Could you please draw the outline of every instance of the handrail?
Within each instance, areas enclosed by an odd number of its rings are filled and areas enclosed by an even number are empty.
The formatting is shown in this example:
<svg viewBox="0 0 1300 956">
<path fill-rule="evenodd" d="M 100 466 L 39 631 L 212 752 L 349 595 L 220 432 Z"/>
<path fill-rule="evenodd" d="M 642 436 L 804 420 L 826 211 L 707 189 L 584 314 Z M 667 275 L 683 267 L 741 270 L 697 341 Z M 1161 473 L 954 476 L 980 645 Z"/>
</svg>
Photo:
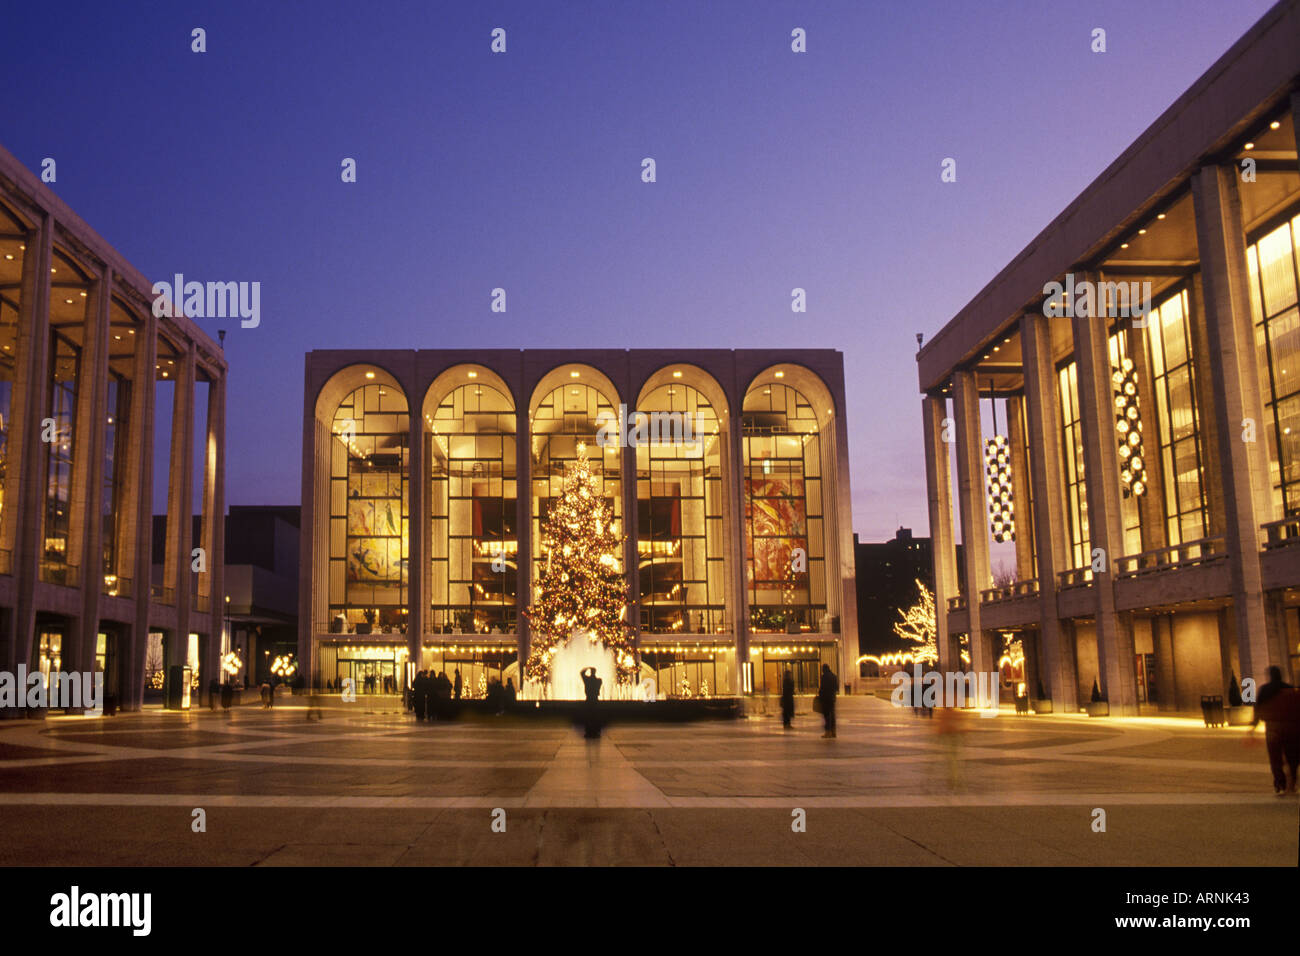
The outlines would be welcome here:
<svg viewBox="0 0 1300 956">
<path fill-rule="evenodd" d="M 1091 587 L 1093 579 L 1093 572 L 1091 566 L 1079 568 L 1063 571 L 1058 574 L 1058 587 L 1062 590 L 1079 587 Z"/>
<path fill-rule="evenodd" d="M 1192 567 L 1226 558 L 1226 539 L 1222 535 L 1188 541 L 1179 544 L 1122 557 L 1117 560 L 1117 577 L 1127 578 L 1176 567 Z"/>
<path fill-rule="evenodd" d="M 1007 585 L 981 590 L 980 599 L 982 604 L 1012 600 L 1017 598 L 1034 596 L 1039 593 L 1039 582 L 1037 577 L 1023 580 L 1017 580 Z"/>
<path fill-rule="evenodd" d="M 1292 545 L 1300 542 L 1300 513 L 1275 521 L 1265 523 L 1261 525 L 1261 529 L 1265 534 L 1266 538 L 1263 546 L 1265 550 Z"/>
</svg>

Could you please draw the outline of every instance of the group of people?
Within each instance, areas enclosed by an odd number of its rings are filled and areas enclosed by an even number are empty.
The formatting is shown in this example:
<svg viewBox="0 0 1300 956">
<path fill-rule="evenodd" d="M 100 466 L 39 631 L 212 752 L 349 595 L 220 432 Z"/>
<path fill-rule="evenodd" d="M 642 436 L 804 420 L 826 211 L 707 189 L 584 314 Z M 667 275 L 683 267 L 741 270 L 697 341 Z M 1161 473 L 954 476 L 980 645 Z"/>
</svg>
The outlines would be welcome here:
<svg viewBox="0 0 1300 956">
<path fill-rule="evenodd" d="M 819 687 L 815 700 L 815 709 L 822 714 L 824 722 L 823 738 L 836 738 L 836 723 L 835 708 L 839 687 L 838 678 L 827 664 L 822 664 Z M 792 671 L 786 667 L 782 677 L 781 700 L 781 710 L 783 725 L 786 730 L 791 728 L 795 710 L 794 704 L 795 684 Z"/>
<path fill-rule="evenodd" d="M 449 719 L 453 713 L 453 701 L 461 701 L 463 690 L 463 679 L 457 668 L 454 672 L 454 679 L 448 678 L 444 671 L 421 670 L 416 675 L 407 696 L 407 709 L 413 711 L 419 720 Z M 488 703 L 497 714 L 513 706 L 518 696 L 511 677 L 503 686 L 500 680 L 494 678 L 487 684 L 486 695 Z"/>
</svg>

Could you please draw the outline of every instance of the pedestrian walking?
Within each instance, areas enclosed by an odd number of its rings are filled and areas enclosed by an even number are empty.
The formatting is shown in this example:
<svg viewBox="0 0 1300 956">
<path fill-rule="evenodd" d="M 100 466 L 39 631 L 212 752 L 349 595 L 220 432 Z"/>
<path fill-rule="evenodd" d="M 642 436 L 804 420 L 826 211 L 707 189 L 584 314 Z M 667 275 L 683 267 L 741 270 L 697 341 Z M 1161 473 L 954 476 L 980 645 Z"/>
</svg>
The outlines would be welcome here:
<svg viewBox="0 0 1300 956">
<path fill-rule="evenodd" d="M 791 729 L 795 708 L 794 699 L 794 681 L 792 671 L 787 667 L 783 674 L 781 694 L 781 713 L 784 729 Z"/>
<path fill-rule="evenodd" d="M 1276 795 L 1295 794 L 1297 785 L 1297 769 L 1300 765 L 1300 691 L 1283 681 L 1280 668 L 1274 665 L 1268 668 L 1268 680 L 1258 690 L 1251 729 L 1252 734 L 1262 719 L 1265 724 L 1265 742 Z"/>
<path fill-rule="evenodd" d="M 818 696 L 825 725 L 824 738 L 836 738 L 836 724 L 835 707 L 839 686 L 837 677 L 827 664 L 822 664 L 821 679 L 818 691 Z"/>
</svg>

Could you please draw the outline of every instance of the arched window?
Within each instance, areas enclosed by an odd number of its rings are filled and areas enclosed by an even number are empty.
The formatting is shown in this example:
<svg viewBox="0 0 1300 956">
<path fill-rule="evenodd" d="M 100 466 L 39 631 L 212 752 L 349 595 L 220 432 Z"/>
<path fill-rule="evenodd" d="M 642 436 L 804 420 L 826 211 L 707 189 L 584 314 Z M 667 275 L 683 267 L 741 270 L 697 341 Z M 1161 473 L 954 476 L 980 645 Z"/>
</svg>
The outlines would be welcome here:
<svg viewBox="0 0 1300 956">
<path fill-rule="evenodd" d="M 579 456 L 579 446 L 583 446 L 599 477 L 599 492 L 613 510 L 618 528 L 622 526 L 622 504 L 620 470 L 620 449 L 612 443 L 603 448 L 596 440 L 601 424 L 618 415 L 617 397 L 581 380 L 582 370 L 574 369 L 561 383 L 544 390 L 531 418 L 532 536 L 534 581 L 544 558 L 542 550 L 542 530 L 552 499 L 560 493 L 565 465 Z"/>
<path fill-rule="evenodd" d="M 823 516 L 823 483 L 821 439 L 817 413 L 803 393 L 774 380 L 751 388 L 743 405 L 744 510 L 747 586 L 751 628 L 758 632 L 828 631 Z"/>
<path fill-rule="evenodd" d="M 408 402 L 399 389 L 390 384 L 367 384 L 351 392 L 338 405 L 331 424 L 329 610 L 332 618 L 344 616 L 348 630 L 360 633 L 400 631 L 405 624 L 408 580 L 409 495 Z"/>
<path fill-rule="evenodd" d="M 515 406 L 509 396 L 489 382 L 473 382 L 453 388 L 433 409 L 426 403 L 425 420 L 430 486 L 430 631 L 434 633 L 506 633 L 514 631 L 517 563 Z"/>
<path fill-rule="evenodd" d="M 638 522 L 637 539 L 642 630 L 648 633 L 716 633 L 724 630 L 725 590 L 722 515 L 723 483 L 718 418 L 711 404 L 698 389 L 684 383 L 657 386 L 644 398 L 637 411 L 648 413 L 652 425 L 667 421 L 668 427 L 654 428 L 650 440 L 636 445 Z"/>
</svg>

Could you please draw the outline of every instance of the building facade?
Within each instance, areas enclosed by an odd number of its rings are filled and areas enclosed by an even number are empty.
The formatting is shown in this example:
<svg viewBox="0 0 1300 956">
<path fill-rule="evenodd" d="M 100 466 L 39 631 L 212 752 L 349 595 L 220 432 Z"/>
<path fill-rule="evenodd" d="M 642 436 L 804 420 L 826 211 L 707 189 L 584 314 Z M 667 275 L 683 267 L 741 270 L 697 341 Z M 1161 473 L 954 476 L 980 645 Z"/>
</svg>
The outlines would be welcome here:
<svg viewBox="0 0 1300 956">
<path fill-rule="evenodd" d="M 1000 634 L 1023 637 L 1031 689 L 1040 681 L 1057 710 L 1073 711 L 1088 700 L 1095 683 L 1112 714 L 1196 710 L 1202 695 L 1229 695 L 1234 679 L 1263 681 L 1269 664 L 1295 676 L 1300 659 L 1300 181 L 1296 141 L 1300 102 L 1300 2 L 1278 3 L 918 353 L 941 663 L 951 670 L 964 642 L 978 671 L 993 670 Z M 994 588 L 990 573 L 990 549 L 1014 536 L 1017 580 Z M 958 588 L 954 512 L 960 525 L 967 588 Z"/>
<path fill-rule="evenodd" d="M 222 623 L 223 523 L 209 519 L 223 512 L 224 424 L 226 365 L 220 349 L 190 319 L 154 317 L 152 285 L 13 156 L 0 151 L 0 670 L 104 670 L 106 688 L 126 710 L 141 706 L 149 633 L 160 634 L 167 663 L 216 673 Z M 155 480 L 168 483 L 168 512 L 163 580 L 151 587 L 151 507 Z M 160 394 L 170 399 L 172 424 L 166 473 L 154 473 L 154 421 Z M 192 534 L 193 495 L 201 480 L 202 532 Z M 196 391 L 206 387 L 206 421 L 195 425 Z M 195 475 L 195 441 L 206 451 L 201 475 Z M 193 548 L 204 548 L 204 560 L 196 562 Z"/>
<path fill-rule="evenodd" d="M 351 677 L 359 690 L 402 682 L 408 666 L 461 672 L 468 693 L 477 695 L 491 678 L 515 680 L 531 639 L 525 614 L 542 554 L 540 532 L 566 463 L 584 453 L 598 464 L 602 491 L 626 537 L 623 564 L 629 584 L 629 614 L 643 674 L 669 695 L 731 696 L 772 691 L 781 666 L 792 665 L 802 688 L 814 686 L 821 662 L 851 678 L 856 618 L 842 354 L 829 350 L 586 350 L 384 351 L 308 352 L 305 373 L 299 656 L 312 679 L 325 686 Z M 638 440 L 635 434 L 600 444 L 601 423 L 637 421 L 637 414 L 692 424 L 695 440 Z"/>
</svg>

